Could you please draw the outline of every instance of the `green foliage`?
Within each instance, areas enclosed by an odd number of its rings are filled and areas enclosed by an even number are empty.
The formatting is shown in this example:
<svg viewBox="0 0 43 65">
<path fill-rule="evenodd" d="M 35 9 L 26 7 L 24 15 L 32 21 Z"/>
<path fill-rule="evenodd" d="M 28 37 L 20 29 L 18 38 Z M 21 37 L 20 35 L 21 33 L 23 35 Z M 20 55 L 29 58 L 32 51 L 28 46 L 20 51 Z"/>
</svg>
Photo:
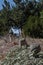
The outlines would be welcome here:
<svg viewBox="0 0 43 65">
<path fill-rule="evenodd" d="M 26 22 L 27 23 L 23 26 L 24 32 L 26 35 L 30 35 L 32 37 L 42 37 L 43 39 L 43 19 L 37 18 L 39 17 L 31 16 L 30 16 Z"/>
<path fill-rule="evenodd" d="M 16 5 L 17 6 L 13 6 L 11 10 L 10 5 L 10 4 L 11 3 L 7 2 L 7 0 L 4 0 L 4 4 L 3 6 L 2 4 L 3 8 L 0 12 L 0 34 L 2 34 L 4 32 L 8 31 L 10 27 L 15 25 L 21 28 L 22 30 L 22 26 L 26 35 L 27 34 L 34 37 L 34 36 L 37 37 L 38 36 L 43 37 L 43 18 L 42 20 L 43 16 L 43 15 L 42 12 L 43 14 L 43 10 L 40 14 L 41 4 L 37 2 L 35 1 L 37 0 L 31 1 L 33 2 L 26 0 L 21 1 L 23 0 L 13 0 Z M 39 17 L 42 16 L 42 18 Z M 25 25 L 24 26 L 24 24 L 25 24 Z M 41 15 L 41 14 L 42 14 L 42 15 Z"/>
</svg>

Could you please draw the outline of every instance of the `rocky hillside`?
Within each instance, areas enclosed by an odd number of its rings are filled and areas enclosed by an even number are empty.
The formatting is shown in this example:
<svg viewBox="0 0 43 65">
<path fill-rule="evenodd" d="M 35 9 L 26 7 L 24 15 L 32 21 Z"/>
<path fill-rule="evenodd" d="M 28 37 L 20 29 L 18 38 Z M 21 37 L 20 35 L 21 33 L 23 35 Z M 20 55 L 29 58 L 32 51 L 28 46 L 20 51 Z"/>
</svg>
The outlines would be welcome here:
<svg viewBox="0 0 43 65">
<path fill-rule="evenodd" d="M 25 46 L 21 46 L 23 47 L 21 49 L 20 47 L 16 45 L 17 46 L 12 47 L 7 54 L 5 58 L 5 60 L 4 58 L 1 62 L 0 60 L 0 65 L 43 65 L 43 52 L 40 51 L 37 55 L 39 56 L 36 58 L 33 56 L 33 51 L 30 50 L 30 46 L 29 48 L 28 46 L 26 50 Z"/>
</svg>

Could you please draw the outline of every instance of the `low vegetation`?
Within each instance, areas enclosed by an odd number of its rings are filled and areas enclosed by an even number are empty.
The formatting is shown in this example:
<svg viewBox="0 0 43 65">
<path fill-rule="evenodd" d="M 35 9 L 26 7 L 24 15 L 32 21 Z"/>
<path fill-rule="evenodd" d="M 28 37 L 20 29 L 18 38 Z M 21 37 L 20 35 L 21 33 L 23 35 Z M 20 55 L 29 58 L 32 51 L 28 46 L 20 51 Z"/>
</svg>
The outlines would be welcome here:
<svg viewBox="0 0 43 65">
<path fill-rule="evenodd" d="M 27 49 L 23 46 L 22 48 L 19 48 L 19 46 L 14 46 L 16 47 L 11 48 L 7 54 L 5 58 L 5 60 L 4 58 L 1 62 L 0 60 L 1 65 L 43 65 L 43 52 L 39 52 L 38 54 L 40 56 L 36 58 L 34 57 L 33 56 L 33 52 L 30 51 L 29 46 Z"/>
</svg>

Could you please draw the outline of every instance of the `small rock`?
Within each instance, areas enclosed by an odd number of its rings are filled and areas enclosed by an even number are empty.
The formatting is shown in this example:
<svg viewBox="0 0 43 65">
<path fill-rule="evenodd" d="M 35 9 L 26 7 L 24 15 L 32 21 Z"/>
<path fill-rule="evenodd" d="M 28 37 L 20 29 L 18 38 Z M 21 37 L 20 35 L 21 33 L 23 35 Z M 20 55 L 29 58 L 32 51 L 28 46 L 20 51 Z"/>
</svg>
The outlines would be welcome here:
<svg viewBox="0 0 43 65">
<path fill-rule="evenodd" d="M 36 53 L 40 52 L 41 50 L 41 48 L 39 44 L 33 44 L 31 45 L 30 46 L 30 50 L 35 52 Z"/>
<path fill-rule="evenodd" d="M 39 44 L 32 44 L 34 45 L 30 45 L 30 49 L 32 53 L 33 51 L 33 57 L 37 58 L 38 57 L 40 56 L 36 54 L 39 53 L 41 50 L 41 48 Z"/>
</svg>

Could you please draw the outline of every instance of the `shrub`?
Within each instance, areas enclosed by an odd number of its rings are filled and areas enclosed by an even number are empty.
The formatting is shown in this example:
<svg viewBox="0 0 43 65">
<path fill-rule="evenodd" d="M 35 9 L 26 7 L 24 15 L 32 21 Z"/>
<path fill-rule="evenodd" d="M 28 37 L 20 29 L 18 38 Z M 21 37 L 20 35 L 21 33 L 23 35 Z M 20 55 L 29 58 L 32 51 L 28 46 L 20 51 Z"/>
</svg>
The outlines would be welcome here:
<svg viewBox="0 0 43 65">
<path fill-rule="evenodd" d="M 30 16 L 26 22 L 26 23 L 23 27 L 25 36 L 26 35 L 28 35 L 32 37 L 38 37 L 41 38 L 39 37 L 43 38 L 43 19 L 37 18 L 39 17 L 31 16 Z"/>
</svg>

